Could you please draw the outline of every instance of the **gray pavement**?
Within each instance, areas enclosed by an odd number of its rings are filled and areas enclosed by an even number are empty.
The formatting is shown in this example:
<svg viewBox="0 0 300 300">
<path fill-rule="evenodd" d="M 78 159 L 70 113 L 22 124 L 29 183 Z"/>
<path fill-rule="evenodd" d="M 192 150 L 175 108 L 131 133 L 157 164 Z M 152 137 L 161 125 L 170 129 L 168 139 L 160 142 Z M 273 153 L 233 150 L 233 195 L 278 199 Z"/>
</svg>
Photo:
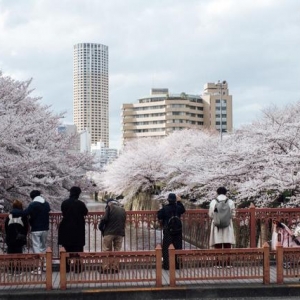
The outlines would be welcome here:
<svg viewBox="0 0 300 300">
<path fill-rule="evenodd" d="M 115 288 L 105 289 L 73 289 L 62 291 L 58 290 L 46 291 L 26 290 L 18 291 L 14 290 L 6 291 L 0 291 L 0 300 L 14 299 L 19 300 L 28 300 L 26 299 L 43 300 L 53 299 L 92 300 L 98 299 L 105 300 L 168 300 L 166 299 L 179 300 L 185 299 L 194 300 L 204 299 L 209 300 L 215 299 L 224 300 L 279 300 L 288 299 L 293 300 L 300 299 L 300 285 L 270 285 L 266 286 L 262 284 L 249 284 L 247 285 L 217 285 L 215 288 L 211 287 L 196 287 L 185 286 L 174 288 L 167 287 L 161 288 L 127 288 L 119 289 Z"/>
</svg>

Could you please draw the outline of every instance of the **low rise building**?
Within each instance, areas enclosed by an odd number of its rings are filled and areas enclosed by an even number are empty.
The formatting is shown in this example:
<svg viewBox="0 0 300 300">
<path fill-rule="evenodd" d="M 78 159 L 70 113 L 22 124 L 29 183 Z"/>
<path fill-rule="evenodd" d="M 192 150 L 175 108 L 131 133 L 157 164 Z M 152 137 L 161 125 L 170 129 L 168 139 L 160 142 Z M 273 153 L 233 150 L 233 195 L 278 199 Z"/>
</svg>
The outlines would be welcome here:
<svg viewBox="0 0 300 300">
<path fill-rule="evenodd" d="M 163 137 L 174 131 L 190 128 L 208 128 L 229 132 L 232 130 L 232 96 L 229 94 L 227 82 L 207 83 L 204 87 L 203 95 L 193 95 L 184 93 L 176 94 L 169 93 L 168 88 L 156 89 L 151 89 L 151 95 L 138 99 L 138 103 L 127 104 L 123 104 L 122 109 L 122 131 L 123 145 L 127 141 L 131 139 L 143 137 Z"/>
</svg>

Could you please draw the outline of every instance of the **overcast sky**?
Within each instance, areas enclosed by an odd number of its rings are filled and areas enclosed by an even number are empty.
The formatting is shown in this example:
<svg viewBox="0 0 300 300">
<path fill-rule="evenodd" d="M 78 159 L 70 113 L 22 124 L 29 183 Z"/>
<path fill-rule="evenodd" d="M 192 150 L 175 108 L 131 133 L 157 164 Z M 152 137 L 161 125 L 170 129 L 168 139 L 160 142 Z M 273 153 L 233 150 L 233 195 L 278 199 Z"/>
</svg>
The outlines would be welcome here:
<svg viewBox="0 0 300 300">
<path fill-rule="evenodd" d="M 144 96 L 148 95 L 152 87 L 169 88 L 170 93 L 179 93 L 202 94 L 204 83 L 227 80 L 233 101 L 234 128 L 252 121 L 259 116 L 262 108 L 274 104 L 280 106 L 300 100 L 300 0 L 294 0 L 155 0 L 0 0 L 0 70 L 5 74 L 19 80 L 33 78 L 32 88 L 35 88 L 35 94 L 43 97 L 43 103 L 51 105 L 54 112 L 66 111 L 66 121 L 71 123 L 73 119 L 72 107 L 73 95 L 73 45 L 82 42 L 100 43 L 109 46 L 110 112 L 110 147 L 119 148 L 121 144 L 121 125 L 120 110 L 122 103 L 131 103 Z"/>
</svg>

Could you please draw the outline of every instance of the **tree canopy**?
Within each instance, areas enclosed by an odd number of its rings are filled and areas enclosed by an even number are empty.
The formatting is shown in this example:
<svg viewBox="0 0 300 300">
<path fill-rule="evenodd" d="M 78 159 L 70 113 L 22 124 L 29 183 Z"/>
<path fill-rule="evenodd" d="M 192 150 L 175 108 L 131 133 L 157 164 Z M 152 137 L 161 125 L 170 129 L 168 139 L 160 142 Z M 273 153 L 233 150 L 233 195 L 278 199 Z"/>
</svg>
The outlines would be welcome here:
<svg viewBox="0 0 300 300">
<path fill-rule="evenodd" d="M 286 207 L 293 206 L 299 206 L 300 178 L 300 101 L 282 108 L 274 107 L 269 107 L 263 110 L 261 118 L 231 133 L 224 134 L 221 141 L 219 132 L 193 129 L 175 132 L 162 139 L 147 138 L 135 140 L 127 144 L 118 159 L 108 166 L 98 180 L 107 191 L 117 194 L 123 194 L 128 197 L 141 190 L 151 192 L 155 186 L 160 188 L 160 192 L 155 198 L 165 197 L 168 192 L 174 192 L 189 200 L 194 200 L 197 204 L 201 205 L 216 196 L 216 189 L 220 186 L 226 186 L 231 195 L 239 204 L 251 201 L 257 206 L 264 207 L 272 206 L 276 200 L 282 200 L 278 204 Z"/>
<path fill-rule="evenodd" d="M 80 153 L 74 150 L 78 141 L 78 134 L 69 135 L 61 133 L 57 130 L 64 114 L 54 114 L 49 107 L 41 104 L 40 98 L 30 96 L 32 92 L 29 88 L 31 80 L 25 81 L 16 81 L 9 77 L 4 77 L 0 72 L 0 190 L 0 199 L 4 199 L 8 203 L 16 198 L 21 200 L 30 201 L 29 194 L 32 189 L 37 189 L 41 191 L 43 195 L 52 205 L 53 209 L 58 208 L 60 203 L 68 194 L 68 190 L 72 185 L 77 184 L 84 188 L 86 187 L 85 175 L 86 171 L 93 170 L 93 156 L 88 153 Z"/>
</svg>

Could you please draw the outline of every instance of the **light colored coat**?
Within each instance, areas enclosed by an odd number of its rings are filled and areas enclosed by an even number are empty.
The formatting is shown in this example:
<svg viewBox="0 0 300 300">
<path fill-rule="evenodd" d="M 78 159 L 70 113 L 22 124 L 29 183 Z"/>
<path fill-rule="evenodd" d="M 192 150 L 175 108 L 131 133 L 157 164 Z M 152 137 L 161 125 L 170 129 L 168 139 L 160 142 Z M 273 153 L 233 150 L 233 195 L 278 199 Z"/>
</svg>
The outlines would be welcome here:
<svg viewBox="0 0 300 300">
<path fill-rule="evenodd" d="M 209 246 L 212 247 L 216 244 L 225 243 L 235 244 L 236 243 L 232 219 L 231 218 L 230 224 L 227 228 L 219 229 L 215 226 L 214 227 L 214 223 L 213 219 L 215 206 L 217 202 L 215 199 L 211 201 L 209 209 L 209 216 L 212 220 L 210 233 Z M 233 219 L 235 216 L 236 211 L 235 210 L 235 206 L 234 202 L 230 199 L 228 199 L 228 203 L 231 210 L 231 215 Z M 217 199 L 220 201 L 224 201 L 228 198 L 224 195 L 218 195 Z"/>
</svg>

